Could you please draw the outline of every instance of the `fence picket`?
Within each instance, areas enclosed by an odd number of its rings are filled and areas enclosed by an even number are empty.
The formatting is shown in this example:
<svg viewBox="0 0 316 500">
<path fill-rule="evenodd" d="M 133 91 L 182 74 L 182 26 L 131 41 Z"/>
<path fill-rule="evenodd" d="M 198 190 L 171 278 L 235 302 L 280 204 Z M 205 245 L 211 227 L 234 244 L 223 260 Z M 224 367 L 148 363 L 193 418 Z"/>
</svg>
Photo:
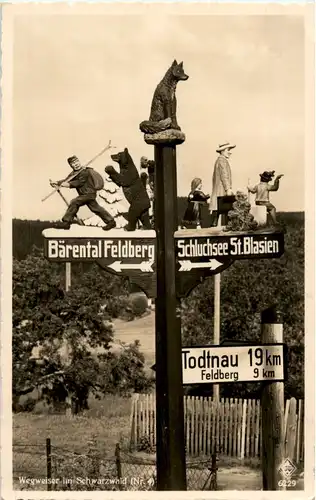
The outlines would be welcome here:
<svg viewBox="0 0 316 500">
<path fill-rule="evenodd" d="M 261 401 L 257 400 L 256 405 L 256 411 L 255 416 L 256 414 L 255 421 L 255 452 L 254 456 L 257 457 L 259 456 L 259 444 L 260 424 L 260 402 Z"/>
<path fill-rule="evenodd" d="M 302 407 L 302 400 L 299 400 L 298 405 L 298 417 L 297 428 L 296 447 L 296 463 L 299 464 L 300 460 L 300 455 L 301 435 L 301 427 Z"/>
<path fill-rule="evenodd" d="M 287 428 L 288 416 L 289 410 L 290 400 L 287 400 L 285 406 L 284 426 L 284 445 L 286 448 L 287 432 Z"/>
<path fill-rule="evenodd" d="M 232 448 L 231 452 L 232 456 L 236 456 L 237 452 L 237 401 L 236 397 L 233 401 L 233 409 L 232 428 Z"/>
<path fill-rule="evenodd" d="M 302 407 L 301 424 L 301 443 L 300 456 L 300 460 L 303 461 L 304 461 L 304 438 L 305 432 L 304 419 L 305 409 L 302 403 Z"/>
<path fill-rule="evenodd" d="M 221 401 L 221 453 L 224 453 L 225 439 L 225 401 L 223 398 L 219 401 Z"/>
<path fill-rule="evenodd" d="M 146 394 L 146 426 L 146 434 L 149 438 L 150 440 L 149 420 L 149 396 L 150 395 Z"/>
<path fill-rule="evenodd" d="M 189 438 L 190 434 L 189 427 L 189 400 L 187 395 L 184 399 L 185 407 L 185 439 L 186 453 L 189 454 Z"/>
<path fill-rule="evenodd" d="M 216 410 L 215 405 L 213 399 L 210 398 L 210 402 L 211 418 L 210 416 L 211 422 L 211 454 L 214 453 L 216 446 Z"/>
<path fill-rule="evenodd" d="M 238 406 L 237 423 L 238 430 L 237 431 L 237 455 L 239 459 L 241 456 L 241 411 L 242 413 L 241 405 L 241 401 L 239 398 L 238 402 Z"/>
<path fill-rule="evenodd" d="M 292 460 L 294 459 L 295 455 L 295 448 L 296 426 L 296 398 L 291 398 L 289 407 L 289 411 L 287 424 L 286 439 L 285 456 Z"/>
<path fill-rule="evenodd" d="M 251 400 L 248 399 L 247 401 L 246 420 L 246 443 L 245 456 L 249 457 L 250 449 L 250 439 L 251 439 L 250 435 L 251 429 L 250 430 L 251 420 Z"/>
<path fill-rule="evenodd" d="M 202 400 L 199 396 L 198 403 L 198 454 L 201 454 L 202 450 L 202 408 Z"/>
<path fill-rule="evenodd" d="M 193 441 L 194 437 L 193 426 L 193 414 L 192 399 L 190 396 L 188 400 L 189 404 L 189 415 L 190 433 L 190 455 L 193 455 Z"/>
<path fill-rule="evenodd" d="M 153 435 L 152 416 L 153 411 L 152 398 L 152 394 L 151 394 L 148 396 L 149 400 L 149 411 L 148 418 L 149 434 L 149 438 L 150 446 L 152 446 L 154 445 L 153 440 Z"/>
<path fill-rule="evenodd" d="M 229 422 L 228 441 L 228 449 L 227 451 L 228 455 L 232 455 L 232 450 L 233 446 L 232 444 L 233 440 L 232 431 L 232 426 L 234 410 L 234 401 L 231 397 L 231 399 L 229 399 Z"/>
<path fill-rule="evenodd" d="M 229 399 L 227 399 L 225 403 L 225 411 L 226 429 L 225 450 L 225 452 L 228 456 L 229 452 L 229 432 L 230 414 L 230 406 Z"/>
<path fill-rule="evenodd" d="M 245 455 L 245 440 L 246 422 L 246 417 L 247 405 L 247 401 L 245 400 L 243 401 L 242 414 L 242 427 L 241 446 L 241 453 L 240 458 L 243 459 L 244 459 Z"/>
<path fill-rule="evenodd" d="M 208 398 L 203 398 L 203 433 L 204 431 L 203 447 L 204 455 L 207 455 L 207 433 L 208 429 L 207 425 L 208 421 L 207 417 L 208 415 Z"/>
<path fill-rule="evenodd" d="M 211 437 L 211 417 L 212 415 L 210 398 L 209 396 L 207 399 L 206 409 L 207 413 L 207 454 L 210 455 L 211 455 L 212 438 Z"/>
<path fill-rule="evenodd" d="M 251 447 L 250 456 L 254 457 L 255 455 L 255 436 L 256 428 L 255 430 L 256 418 L 256 402 L 253 398 L 253 400 L 251 400 L 251 415 L 252 413 L 251 420 Z"/>
</svg>

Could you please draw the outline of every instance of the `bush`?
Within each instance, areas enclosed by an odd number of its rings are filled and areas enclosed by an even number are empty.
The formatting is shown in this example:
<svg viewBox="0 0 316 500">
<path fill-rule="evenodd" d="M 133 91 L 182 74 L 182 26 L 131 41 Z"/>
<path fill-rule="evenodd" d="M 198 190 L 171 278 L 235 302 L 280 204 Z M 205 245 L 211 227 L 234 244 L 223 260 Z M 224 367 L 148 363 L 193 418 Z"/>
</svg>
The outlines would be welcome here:
<svg viewBox="0 0 316 500">
<path fill-rule="evenodd" d="M 131 299 L 131 311 L 134 316 L 137 317 L 141 316 L 147 312 L 148 306 L 148 300 L 146 296 L 142 294 L 137 294 L 136 296 Z"/>
</svg>

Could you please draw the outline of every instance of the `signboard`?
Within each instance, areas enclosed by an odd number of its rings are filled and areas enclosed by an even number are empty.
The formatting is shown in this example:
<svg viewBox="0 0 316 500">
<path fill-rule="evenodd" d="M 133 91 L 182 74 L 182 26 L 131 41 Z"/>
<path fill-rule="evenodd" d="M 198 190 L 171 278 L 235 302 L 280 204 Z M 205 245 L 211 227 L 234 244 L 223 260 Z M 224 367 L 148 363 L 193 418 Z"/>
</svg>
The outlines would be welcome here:
<svg viewBox="0 0 316 500">
<path fill-rule="evenodd" d="M 134 283 L 146 292 L 149 297 L 156 298 L 156 232 L 152 230 L 138 230 L 131 232 L 127 232 L 122 229 L 113 229 L 107 233 L 99 227 L 73 225 L 69 230 L 49 228 L 43 231 L 44 241 L 44 255 L 49 261 L 66 262 L 95 261 L 105 270 L 120 275 L 126 276 Z M 178 298 L 186 296 L 190 290 L 208 276 L 219 273 L 231 265 L 236 259 L 269 258 L 280 257 L 284 251 L 284 233 L 272 230 L 266 230 L 249 233 L 227 233 L 217 228 L 207 228 L 196 230 L 180 230 L 175 232 L 175 246 L 177 266 L 176 287 Z"/>
<path fill-rule="evenodd" d="M 220 383 L 269 381 L 282 381 L 285 377 L 284 354 L 284 344 L 262 344 L 260 345 L 220 346 L 211 346 L 182 348 L 183 384 Z"/>
<path fill-rule="evenodd" d="M 146 231 L 146 236 L 143 231 L 129 233 L 122 230 L 112 230 L 110 234 L 105 233 L 101 228 L 87 227 L 83 229 L 77 227 L 68 231 L 49 229 L 42 231 L 45 239 L 44 248 L 44 255 L 48 260 L 61 262 L 98 261 L 102 261 L 104 266 L 118 273 L 126 271 L 136 271 L 140 273 L 154 273 L 153 265 L 155 261 L 155 241 L 156 233 L 153 231 Z"/>
<path fill-rule="evenodd" d="M 190 233 L 186 235 L 184 231 L 176 233 L 176 254 L 179 265 L 179 272 L 186 272 L 197 269 L 207 269 L 214 271 L 221 267 L 225 261 L 231 261 L 239 259 L 268 258 L 274 258 L 281 257 L 284 252 L 284 234 L 281 232 L 271 232 L 247 234 L 236 234 L 207 235 L 205 230 L 201 230 L 201 235 L 194 234 Z"/>
</svg>

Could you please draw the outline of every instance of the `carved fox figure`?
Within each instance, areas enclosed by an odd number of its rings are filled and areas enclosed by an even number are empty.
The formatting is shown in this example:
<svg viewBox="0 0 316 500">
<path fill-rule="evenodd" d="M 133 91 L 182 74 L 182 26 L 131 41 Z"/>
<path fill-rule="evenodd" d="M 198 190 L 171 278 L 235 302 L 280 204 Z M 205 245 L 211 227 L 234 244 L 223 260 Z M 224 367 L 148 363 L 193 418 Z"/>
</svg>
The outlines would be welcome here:
<svg viewBox="0 0 316 500">
<path fill-rule="evenodd" d="M 187 80 L 190 77 L 184 73 L 183 66 L 183 62 L 179 63 L 175 59 L 163 78 L 157 86 L 153 96 L 149 121 L 143 121 L 140 125 L 140 130 L 145 133 L 153 134 L 164 130 L 171 129 L 181 130 L 177 122 L 176 112 L 177 104 L 175 92 L 176 88 L 178 82 Z"/>
</svg>

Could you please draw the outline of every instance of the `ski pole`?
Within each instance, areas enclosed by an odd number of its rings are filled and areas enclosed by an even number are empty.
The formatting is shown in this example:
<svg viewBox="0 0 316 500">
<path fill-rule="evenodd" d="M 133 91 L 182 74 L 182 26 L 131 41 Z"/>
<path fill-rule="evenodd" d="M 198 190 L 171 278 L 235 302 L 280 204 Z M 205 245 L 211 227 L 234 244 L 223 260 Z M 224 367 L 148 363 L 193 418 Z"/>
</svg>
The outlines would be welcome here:
<svg viewBox="0 0 316 500">
<path fill-rule="evenodd" d="M 108 150 L 112 148 L 115 148 L 115 146 L 111 146 L 111 140 L 110 140 L 107 146 L 99 153 L 86 164 L 83 168 L 85 168 L 88 166 Z M 74 174 L 63 180 L 72 181 L 81 171 L 82 169 L 79 170 L 79 171 L 72 173 Z M 45 201 L 55 193 L 59 188 L 55 188 L 55 189 L 40 201 L 44 202 Z"/>
</svg>

